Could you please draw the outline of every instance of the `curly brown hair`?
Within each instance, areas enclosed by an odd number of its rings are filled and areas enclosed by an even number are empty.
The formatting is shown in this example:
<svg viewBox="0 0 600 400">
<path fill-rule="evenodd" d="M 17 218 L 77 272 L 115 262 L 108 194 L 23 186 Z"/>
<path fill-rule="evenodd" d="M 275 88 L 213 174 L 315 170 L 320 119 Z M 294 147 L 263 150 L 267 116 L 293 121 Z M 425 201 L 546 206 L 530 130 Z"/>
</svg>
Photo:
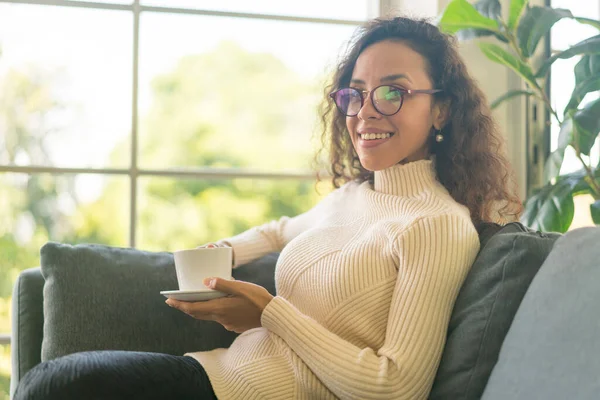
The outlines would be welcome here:
<svg viewBox="0 0 600 400">
<path fill-rule="evenodd" d="M 447 104 L 448 118 L 442 130 L 445 139 L 440 143 L 430 139 L 430 149 L 436 160 L 435 165 L 438 179 L 457 202 L 468 207 L 473 223 L 477 225 L 482 222 L 507 222 L 517 220 L 522 210 L 512 169 L 504 152 L 504 141 L 491 116 L 491 112 L 483 93 L 469 74 L 465 65 L 458 52 L 456 39 L 452 36 L 445 34 L 425 19 L 414 19 L 403 17 L 373 19 L 358 29 L 349 43 L 348 49 L 338 65 L 331 82 L 325 89 L 325 98 L 321 107 L 321 118 L 323 126 L 321 151 L 317 155 L 317 161 L 327 152 L 332 184 L 337 188 L 352 179 L 361 182 L 373 180 L 374 174 L 363 167 L 353 146 L 346 125 L 346 117 L 338 111 L 328 95 L 336 89 L 348 86 L 358 57 L 369 45 L 386 40 L 401 41 L 423 56 L 434 88 L 444 90 L 435 95 L 436 100 Z"/>
</svg>

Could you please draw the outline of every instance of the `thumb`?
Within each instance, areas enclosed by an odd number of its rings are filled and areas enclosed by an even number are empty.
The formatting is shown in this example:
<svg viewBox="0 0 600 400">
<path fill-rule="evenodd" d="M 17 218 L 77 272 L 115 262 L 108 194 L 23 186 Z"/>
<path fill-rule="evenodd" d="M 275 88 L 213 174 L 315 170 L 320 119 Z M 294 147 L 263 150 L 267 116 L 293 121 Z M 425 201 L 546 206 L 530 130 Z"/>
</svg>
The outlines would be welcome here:
<svg viewBox="0 0 600 400">
<path fill-rule="evenodd" d="M 210 278 L 205 278 L 203 282 L 208 288 L 230 294 L 236 295 L 240 295 L 240 287 L 241 283 L 236 281 L 232 277 L 232 280 L 229 280 L 217 277 Z"/>
</svg>

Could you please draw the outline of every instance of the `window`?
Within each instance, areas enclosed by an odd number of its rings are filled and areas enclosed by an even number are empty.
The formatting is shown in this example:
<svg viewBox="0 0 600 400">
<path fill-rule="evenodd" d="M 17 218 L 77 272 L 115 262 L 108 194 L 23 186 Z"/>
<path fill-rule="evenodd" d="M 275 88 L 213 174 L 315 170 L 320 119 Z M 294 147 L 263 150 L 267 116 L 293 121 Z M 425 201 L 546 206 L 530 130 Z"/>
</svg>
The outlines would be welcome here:
<svg viewBox="0 0 600 400">
<path fill-rule="evenodd" d="M 562 120 L 563 111 L 569 100 L 575 84 L 573 69 L 581 57 L 575 57 L 565 60 L 559 59 L 553 65 L 551 71 L 551 102 Z M 563 19 L 554 25 L 551 31 L 551 52 L 561 51 L 580 41 L 598 34 L 597 29 L 588 25 L 584 25 L 570 19 Z M 554 8 L 563 8 L 571 10 L 574 15 L 594 19 L 600 19 L 600 0 L 552 0 L 550 5 Z M 589 212 L 589 205 L 593 202 L 592 197 L 587 195 L 575 197 L 575 215 L 570 230 L 582 226 L 593 225 Z M 573 149 L 569 147 L 565 153 L 565 158 L 561 170 L 561 174 L 573 172 L 582 168 L 581 162 L 577 158 Z M 552 118 L 551 133 L 551 151 L 555 150 L 560 129 L 556 121 Z M 600 158 L 600 144 L 597 140 L 590 157 L 583 156 L 586 162 L 591 161 L 592 165 L 597 165 Z M 597 92 L 587 94 L 582 103 L 582 106 L 599 97 Z"/>
<path fill-rule="evenodd" d="M 57 0 L 41 4 L 0 0 L 0 255 L 0 333 L 10 331 L 9 309 L 12 285 L 21 270 L 39 265 L 39 248 L 48 240 L 72 243 L 89 242 L 167 251 L 194 246 L 234 234 L 266 220 L 305 211 L 330 189 L 326 184 L 317 193 L 310 163 L 316 142 L 310 138 L 318 127 L 317 105 L 323 92 L 323 84 L 343 47 L 359 23 L 377 14 L 375 0 L 310 0 L 299 2 L 225 0 L 221 1 L 103 0 L 92 2 Z M 0 344 L 0 398 L 7 397 L 10 369 L 8 336 L 4 335 Z"/>
</svg>

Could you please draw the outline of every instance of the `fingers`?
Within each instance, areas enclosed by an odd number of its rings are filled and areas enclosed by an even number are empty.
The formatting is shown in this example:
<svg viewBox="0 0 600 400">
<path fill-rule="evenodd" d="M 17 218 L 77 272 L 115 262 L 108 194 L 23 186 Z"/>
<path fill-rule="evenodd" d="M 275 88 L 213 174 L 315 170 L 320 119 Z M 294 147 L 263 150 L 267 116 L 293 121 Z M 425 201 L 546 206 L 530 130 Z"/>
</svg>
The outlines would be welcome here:
<svg viewBox="0 0 600 400">
<path fill-rule="evenodd" d="M 215 290 L 234 295 L 243 295 L 244 285 L 248 285 L 248 283 L 241 281 L 237 281 L 234 279 L 229 280 L 221 278 L 215 277 L 210 278 L 206 278 L 203 283 L 209 288 Z"/>
<path fill-rule="evenodd" d="M 195 318 L 199 319 L 214 320 L 213 315 L 215 314 L 216 308 L 212 301 L 198 302 L 190 302 L 180 301 L 172 299 L 167 299 L 166 304 L 173 308 L 177 309 Z"/>
<path fill-rule="evenodd" d="M 196 247 L 199 248 L 211 248 L 218 247 L 218 245 L 214 243 L 206 243 L 206 244 Z"/>
<path fill-rule="evenodd" d="M 226 247 L 231 247 L 231 246 L 225 243 L 217 243 L 212 242 L 196 247 L 199 248 L 209 248 Z"/>
</svg>

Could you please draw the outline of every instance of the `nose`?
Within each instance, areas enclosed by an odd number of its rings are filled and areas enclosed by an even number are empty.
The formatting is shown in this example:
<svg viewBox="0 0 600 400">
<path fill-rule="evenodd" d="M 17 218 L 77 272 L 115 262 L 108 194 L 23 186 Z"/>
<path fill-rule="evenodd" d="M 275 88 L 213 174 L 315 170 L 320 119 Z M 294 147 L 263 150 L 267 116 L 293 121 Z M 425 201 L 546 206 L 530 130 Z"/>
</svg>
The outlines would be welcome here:
<svg viewBox="0 0 600 400">
<path fill-rule="evenodd" d="M 363 94 L 363 104 L 357 115 L 358 118 L 362 120 L 373 119 L 379 119 L 383 116 L 374 108 L 371 96 L 372 96 L 372 91 L 364 91 Z"/>
</svg>

